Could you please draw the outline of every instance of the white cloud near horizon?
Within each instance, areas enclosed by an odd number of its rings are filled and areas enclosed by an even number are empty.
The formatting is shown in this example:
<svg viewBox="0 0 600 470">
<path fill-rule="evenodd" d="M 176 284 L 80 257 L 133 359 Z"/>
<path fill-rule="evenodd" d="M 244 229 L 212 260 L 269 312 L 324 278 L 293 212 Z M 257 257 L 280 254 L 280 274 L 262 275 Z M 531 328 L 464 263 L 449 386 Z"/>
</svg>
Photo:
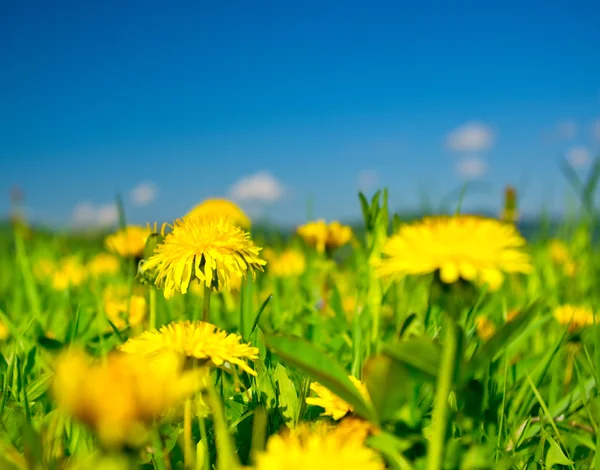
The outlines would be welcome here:
<svg viewBox="0 0 600 470">
<path fill-rule="evenodd" d="M 458 175 L 466 179 L 476 179 L 480 178 L 486 174 L 488 168 L 487 164 L 483 159 L 475 157 L 471 157 L 465 158 L 459 160 L 456 164 L 455 170 Z"/>
<path fill-rule="evenodd" d="M 487 125 L 481 122 L 475 121 L 469 121 L 451 131 L 446 138 L 446 147 L 450 150 L 458 153 L 473 152 L 479 152 L 488 150 L 494 145 L 495 135 L 491 128 Z"/>
<path fill-rule="evenodd" d="M 278 180 L 270 173 L 266 171 L 262 171 L 255 174 L 243 177 L 236 181 L 229 189 L 229 194 L 232 199 L 239 202 L 251 202 L 272 203 L 281 199 L 285 193 L 285 189 L 282 183 Z"/>
<path fill-rule="evenodd" d="M 72 222 L 75 227 L 80 228 L 105 228 L 115 225 L 118 221 L 118 211 L 116 203 L 111 203 L 100 205 L 96 205 L 90 202 L 81 202 L 74 208 L 72 216 Z"/>
<path fill-rule="evenodd" d="M 577 145 L 579 146 L 574 146 L 568 149 L 565 153 L 568 162 L 574 167 L 578 168 L 582 167 L 586 165 L 591 161 L 592 157 L 591 153 L 588 147 L 581 145 Z"/>
<path fill-rule="evenodd" d="M 158 192 L 158 188 L 154 183 L 150 182 L 141 182 L 132 189 L 129 193 L 130 200 L 133 205 L 140 207 L 146 206 L 153 202 L 156 198 Z"/>
</svg>

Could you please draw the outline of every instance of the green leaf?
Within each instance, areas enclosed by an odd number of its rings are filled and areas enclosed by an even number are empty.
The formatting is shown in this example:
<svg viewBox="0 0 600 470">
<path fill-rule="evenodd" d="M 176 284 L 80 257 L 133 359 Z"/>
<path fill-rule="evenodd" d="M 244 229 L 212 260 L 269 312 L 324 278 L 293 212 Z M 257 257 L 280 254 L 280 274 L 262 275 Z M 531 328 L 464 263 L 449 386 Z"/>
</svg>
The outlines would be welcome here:
<svg viewBox="0 0 600 470">
<path fill-rule="evenodd" d="M 370 421 L 378 424 L 378 418 L 372 405 L 361 394 L 348 377 L 348 374 L 344 368 L 327 354 L 300 338 L 277 335 L 265 335 L 265 340 L 267 347 L 291 364 L 301 369 L 315 380 L 352 406 L 357 414 Z"/>
<path fill-rule="evenodd" d="M 549 444 L 549 448 L 546 454 L 545 460 L 545 464 L 547 468 L 552 469 L 556 465 L 571 465 L 575 463 L 566 456 L 561 448 L 555 440 L 549 436 L 545 436 Z"/>
<path fill-rule="evenodd" d="M 55 339 L 46 337 L 47 336 L 41 336 L 37 338 L 37 344 L 38 344 L 45 349 L 50 350 L 60 350 L 64 345 L 63 343 Z"/>
<path fill-rule="evenodd" d="M 253 334 L 257 327 L 263 312 L 268 304 L 274 296 L 270 293 L 269 295 L 263 302 L 257 313 L 255 318 L 250 332 L 250 336 Z"/>
<path fill-rule="evenodd" d="M 362 192 L 359 192 L 359 198 L 361 206 L 363 217 L 367 231 L 369 228 L 369 204 L 366 198 Z"/>
<path fill-rule="evenodd" d="M 407 400 L 411 389 L 407 384 L 410 381 L 409 372 L 403 363 L 383 354 L 371 357 L 367 360 L 363 368 L 363 377 L 373 405 L 380 419 L 384 421 L 392 419 L 396 413 Z"/>
<path fill-rule="evenodd" d="M 511 321 L 507 323 L 501 328 L 486 342 L 482 348 L 478 350 L 465 367 L 463 372 L 462 381 L 468 381 L 478 369 L 485 366 L 504 350 L 514 338 L 519 333 L 524 329 L 533 318 L 537 312 L 538 302 L 536 301 Z"/>
<path fill-rule="evenodd" d="M 401 339 L 412 324 L 418 317 L 417 317 L 416 313 L 411 313 L 403 322 L 398 332 L 398 339 Z"/>
<path fill-rule="evenodd" d="M 441 348 L 431 340 L 424 337 L 422 338 L 416 338 L 396 343 L 387 344 L 383 346 L 382 352 L 411 369 L 411 370 L 421 372 L 426 378 L 433 379 L 437 377 L 441 359 Z"/>
<path fill-rule="evenodd" d="M 35 401 L 45 393 L 49 389 L 53 376 L 52 372 L 48 372 L 40 375 L 27 386 L 27 399 L 31 402 Z"/>
<path fill-rule="evenodd" d="M 289 378 L 284 367 L 279 363 L 274 370 L 273 377 L 278 387 L 279 394 L 278 397 L 278 407 L 284 419 L 285 424 L 290 428 L 293 428 L 295 424 L 294 422 L 298 411 L 298 398 L 293 381 Z"/>
<path fill-rule="evenodd" d="M 255 317 L 253 310 L 253 301 L 254 285 L 252 276 L 247 276 L 245 282 L 243 282 L 241 290 L 240 311 L 240 332 L 244 340 L 248 341 L 250 337 Z"/>
</svg>

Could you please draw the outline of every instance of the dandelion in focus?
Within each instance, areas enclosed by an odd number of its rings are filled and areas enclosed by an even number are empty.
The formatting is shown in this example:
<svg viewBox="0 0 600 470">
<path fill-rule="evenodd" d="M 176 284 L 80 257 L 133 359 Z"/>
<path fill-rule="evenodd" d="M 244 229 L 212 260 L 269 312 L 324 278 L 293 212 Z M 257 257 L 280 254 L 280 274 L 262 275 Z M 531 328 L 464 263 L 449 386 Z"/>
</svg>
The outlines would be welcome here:
<svg viewBox="0 0 600 470">
<path fill-rule="evenodd" d="M 177 292 L 186 293 L 191 281 L 196 279 L 211 290 L 230 289 L 232 276 L 243 277 L 250 271 L 255 277 L 255 270 L 262 270 L 266 262 L 259 257 L 260 248 L 255 246 L 250 239 L 250 235 L 227 219 L 210 216 L 200 216 L 176 220 L 171 233 L 167 234 L 163 242 L 157 246 L 152 257 L 145 262 L 144 270 L 157 270 L 155 284 L 160 287 L 164 287 L 164 298 L 170 298 Z"/>
<path fill-rule="evenodd" d="M 147 239 L 151 232 L 149 228 L 133 225 L 131 225 L 119 230 L 113 234 L 106 237 L 105 244 L 108 250 L 117 254 L 124 258 L 138 258 L 142 257 Z"/>
<path fill-rule="evenodd" d="M 312 426 L 306 423 L 302 424 L 295 429 L 270 437 L 265 451 L 257 454 L 256 459 L 256 470 L 308 470 L 383 470 L 385 465 L 379 455 L 373 450 L 365 446 L 361 439 L 362 435 L 353 437 L 347 433 L 337 432 L 324 422 L 320 422 Z"/>
<path fill-rule="evenodd" d="M 530 273 L 532 269 L 529 255 L 524 252 L 525 240 L 517 231 L 514 225 L 503 223 L 497 220 L 466 215 L 428 217 L 418 222 L 401 226 L 398 232 L 387 240 L 383 249 L 383 258 L 375 262 L 377 276 L 385 278 L 401 278 L 407 275 L 423 275 L 439 271 L 441 281 L 447 284 L 455 283 L 460 279 L 488 284 L 491 289 L 497 289 L 502 285 L 505 273 Z"/>
<path fill-rule="evenodd" d="M 103 292 L 103 303 L 105 312 L 108 318 L 115 327 L 120 330 L 129 326 L 134 327 L 140 325 L 144 319 L 147 313 L 147 302 L 142 292 L 135 290 L 130 294 L 130 288 L 126 285 L 108 285 Z"/>
<path fill-rule="evenodd" d="M 588 307 L 569 304 L 565 304 L 554 309 L 553 316 L 562 326 L 568 326 L 570 332 L 576 332 L 586 327 L 594 324 L 594 313 L 592 309 Z"/>
<path fill-rule="evenodd" d="M 349 413 L 354 411 L 353 407 L 321 384 L 314 382 L 310 385 L 310 389 L 317 394 L 317 397 L 310 397 L 306 398 L 306 404 L 317 406 L 324 408 L 323 416 L 330 416 L 335 420 L 339 420 Z M 354 377 L 349 375 L 349 378 L 360 393 L 367 399 L 369 399 L 366 385 Z"/>
<path fill-rule="evenodd" d="M 256 375 L 255 371 L 250 368 L 246 361 L 258 359 L 258 348 L 253 347 L 248 343 L 243 343 L 241 336 L 234 334 L 230 334 L 209 323 L 184 321 L 169 324 L 162 327 L 158 330 L 147 331 L 136 337 L 131 338 L 118 348 L 125 353 L 148 356 L 165 351 L 170 351 L 188 358 L 193 358 L 203 361 L 209 361 L 212 365 L 228 370 L 227 364 L 236 365 L 249 374 Z"/>
<path fill-rule="evenodd" d="M 74 349 L 60 355 L 57 359 L 52 386 L 53 395 L 58 405 L 66 412 L 92 428 L 104 444 L 110 447 L 124 445 L 137 446 L 143 443 L 145 430 L 154 420 L 200 388 L 206 379 L 199 371 L 184 372 L 182 368 L 183 364 L 180 357 L 172 353 L 167 353 L 155 356 L 150 359 L 116 353 L 110 354 L 105 361 L 95 362 L 82 351 Z"/>
<path fill-rule="evenodd" d="M 314 246 L 320 254 L 321 253 L 338 248 L 350 242 L 353 236 L 352 230 L 350 227 L 343 225 L 336 220 L 328 224 L 323 220 L 318 220 L 300 226 L 297 230 L 298 235 L 309 245 Z"/>
<path fill-rule="evenodd" d="M 187 217 L 205 216 L 220 217 L 225 217 L 230 219 L 233 223 L 246 230 L 249 230 L 251 226 L 251 221 L 247 215 L 233 202 L 225 199 L 213 198 L 209 198 L 193 208 L 186 216 Z"/>
</svg>

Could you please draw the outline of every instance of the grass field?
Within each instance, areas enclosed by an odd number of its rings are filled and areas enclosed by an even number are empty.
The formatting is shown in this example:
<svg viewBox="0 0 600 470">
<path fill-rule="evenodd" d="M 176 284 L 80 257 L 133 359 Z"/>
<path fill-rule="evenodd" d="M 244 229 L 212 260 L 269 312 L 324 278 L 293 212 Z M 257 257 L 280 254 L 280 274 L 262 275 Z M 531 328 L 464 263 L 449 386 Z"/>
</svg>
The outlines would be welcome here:
<svg viewBox="0 0 600 470">
<path fill-rule="evenodd" d="M 0 469 L 126 468 L 257 469 L 471 469 L 600 468 L 600 402 L 597 378 L 600 371 L 600 329 L 595 318 L 599 303 L 600 252 L 591 239 L 595 218 L 588 214 L 562 225 L 552 239 L 540 234 L 523 243 L 510 221 L 453 217 L 406 223 L 388 213 L 385 192 L 361 200 L 365 228 L 359 233 L 341 225 L 306 225 L 290 238 L 273 237 L 269 244 L 253 234 L 249 222 L 234 208 L 217 207 L 217 212 L 230 214 L 227 224 L 206 214 L 190 214 L 174 229 L 126 229 L 104 239 L 75 240 L 68 235 L 42 236 L 20 224 L 0 240 L 0 381 Z"/>
</svg>

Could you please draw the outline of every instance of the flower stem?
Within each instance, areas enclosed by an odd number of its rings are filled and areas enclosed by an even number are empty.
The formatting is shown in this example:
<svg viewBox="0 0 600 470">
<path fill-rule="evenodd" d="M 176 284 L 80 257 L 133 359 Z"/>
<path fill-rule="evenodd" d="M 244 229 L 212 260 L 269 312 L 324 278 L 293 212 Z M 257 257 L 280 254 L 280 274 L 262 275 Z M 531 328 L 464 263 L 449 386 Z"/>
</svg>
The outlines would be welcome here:
<svg viewBox="0 0 600 470">
<path fill-rule="evenodd" d="M 194 468 L 194 447 L 192 441 L 192 398 L 186 398 L 184 406 L 184 461 L 186 469 L 190 469 Z"/>
<path fill-rule="evenodd" d="M 446 318 L 447 322 L 445 342 L 444 342 L 438 380 L 432 419 L 432 434 L 427 453 L 427 470 L 440 470 L 442 467 L 449 411 L 448 400 L 453 384 L 458 346 L 458 334 L 456 320 L 449 315 Z"/>
<path fill-rule="evenodd" d="M 156 329 L 156 290 L 154 287 L 150 287 L 149 299 L 150 307 L 149 329 L 152 330 Z"/>
<path fill-rule="evenodd" d="M 212 292 L 211 288 L 205 285 L 204 288 L 204 298 L 203 317 L 203 321 L 205 322 L 209 322 L 210 306 L 210 301 Z"/>
</svg>

